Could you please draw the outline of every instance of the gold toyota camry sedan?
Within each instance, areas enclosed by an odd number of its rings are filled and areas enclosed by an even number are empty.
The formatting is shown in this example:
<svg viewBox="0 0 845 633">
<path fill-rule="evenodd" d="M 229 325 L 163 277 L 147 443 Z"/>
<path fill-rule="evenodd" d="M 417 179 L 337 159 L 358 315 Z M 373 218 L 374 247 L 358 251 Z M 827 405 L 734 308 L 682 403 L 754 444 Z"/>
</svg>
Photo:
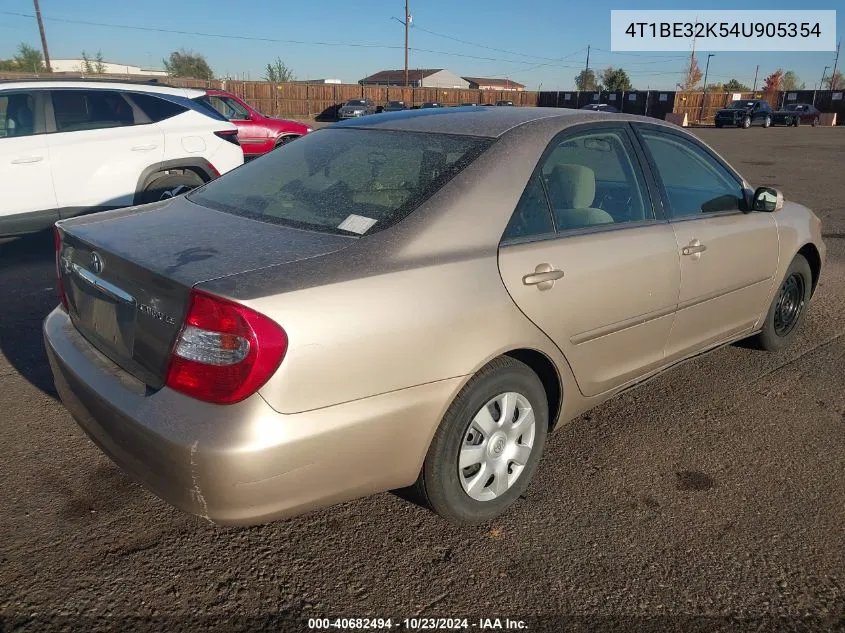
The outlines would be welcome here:
<svg viewBox="0 0 845 633">
<path fill-rule="evenodd" d="M 810 210 L 769 187 L 754 188 L 712 149 L 681 128 L 635 116 L 562 109 L 465 107 L 388 113 L 332 125 L 245 165 L 177 199 L 61 221 L 56 227 L 56 265 L 61 303 L 43 323 L 46 348 L 61 400 L 94 442 L 122 468 L 165 501 L 217 523 L 245 525 L 266 522 L 381 491 L 403 489 L 447 519 L 464 525 L 486 521 L 506 510 L 530 484 L 550 431 L 600 402 L 694 355 L 748 337 L 764 350 L 777 351 L 790 342 L 806 313 L 825 260 L 819 220 Z"/>
</svg>

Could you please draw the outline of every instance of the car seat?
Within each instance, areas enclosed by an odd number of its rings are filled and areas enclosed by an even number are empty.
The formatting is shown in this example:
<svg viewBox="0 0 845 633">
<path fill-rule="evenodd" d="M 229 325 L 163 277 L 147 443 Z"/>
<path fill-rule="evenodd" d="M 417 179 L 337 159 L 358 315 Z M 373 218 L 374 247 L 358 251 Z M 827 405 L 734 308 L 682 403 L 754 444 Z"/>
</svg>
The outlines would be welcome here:
<svg viewBox="0 0 845 633">
<path fill-rule="evenodd" d="M 549 196 L 552 206 L 558 230 L 580 228 L 611 223 L 615 222 L 613 217 L 605 211 L 591 206 L 594 202 L 596 190 L 595 174 L 593 170 L 585 166 L 573 164 L 557 164 L 547 178 Z"/>
</svg>

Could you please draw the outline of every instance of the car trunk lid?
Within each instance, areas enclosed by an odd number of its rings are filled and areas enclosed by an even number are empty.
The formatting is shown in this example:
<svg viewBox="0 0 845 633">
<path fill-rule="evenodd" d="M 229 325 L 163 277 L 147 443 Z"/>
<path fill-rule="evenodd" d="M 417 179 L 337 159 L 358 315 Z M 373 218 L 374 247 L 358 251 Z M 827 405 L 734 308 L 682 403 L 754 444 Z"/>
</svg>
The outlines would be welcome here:
<svg viewBox="0 0 845 633">
<path fill-rule="evenodd" d="M 181 197 L 162 203 L 81 217 L 58 223 L 62 241 L 58 267 L 73 324 L 97 349 L 126 371 L 155 389 L 163 386 L 172 347 L 183 323 L 191 288 L 201 282 L 328 254 L 353 244 L 357 238 L 302 230 L 257 221 L 202 207 Z"/>
</svg>

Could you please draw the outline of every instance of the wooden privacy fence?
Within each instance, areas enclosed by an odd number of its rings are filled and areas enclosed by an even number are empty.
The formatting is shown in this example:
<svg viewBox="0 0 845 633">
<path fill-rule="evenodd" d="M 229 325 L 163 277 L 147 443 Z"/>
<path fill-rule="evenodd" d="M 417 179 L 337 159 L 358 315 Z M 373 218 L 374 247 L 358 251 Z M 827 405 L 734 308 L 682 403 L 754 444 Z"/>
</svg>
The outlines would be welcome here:
<svg viewBox="0 0 845 633">
<path fill-rule="evenodd" d="M 271 116 L 309 118 L 333 120 L 339 107 L 349 99 L 368 98 L 379 106 L 394 100 L 403 101 L 410 107 L 417 107 L 426 102 L 438 102 L 449 107 L 464 103 L 493 104 L 500 100 L 508 100 L 519 106 L 533 106 L 567 108 L 580 108 L 590 103 L 607 103 L 626 113 L 644 115 L 662 119 L 669 113 L 686 114 L 690 122 L 711 122 L 716 111 L 726 106 L 737 93 L 713 92 L 640 91 L 620 92 L 572 91 L 539 91 L 469 90 L 441 88 L 411 88 L 396 86 L 363 86 L 358 84 L 272 83 L 264 81 L 204 80 L 183 78 L 126 76 L 112 74 L 93 78 L 136 81 L 153 80 L 166 84 L 184 87 L 224 89 L 238 95 L 259 111 Z M 845 91 L 824 91 L 802 90 L 765 93 L 739 93 L 741 99 L 762 98 L 777 108 L 789 103 L 813 103 L 823 112 L 837 113 L 840 125 L 845 119 Z M 43 79 L 85 77 L 77 73 L 42 74 L 0 73 L 0 79 L 38 78 Z"/>
</svg>

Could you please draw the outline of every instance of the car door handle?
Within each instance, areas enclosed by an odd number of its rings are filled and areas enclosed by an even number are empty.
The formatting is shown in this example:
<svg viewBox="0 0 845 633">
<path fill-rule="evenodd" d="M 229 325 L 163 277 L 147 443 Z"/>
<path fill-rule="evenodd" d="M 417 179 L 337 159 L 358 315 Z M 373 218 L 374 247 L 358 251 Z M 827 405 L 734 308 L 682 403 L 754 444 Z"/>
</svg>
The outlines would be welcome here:
<svg viewBox="0 0 845 633">
<path fill-rule="evenodd" d="M 698 240 L 694 239 L 687 246 L 682 249 L 682 254 L 686 256 L 696 256 L 700 257 L 701 253 L 707 250 L 707 247 Z"/>
<path fill-rule="evenodd" d="M 35 163 L 39 162 L 43 160 L 43 156 L 29 156 L 27 157 L 22 157 L 11 161 L 12 164 L 24 164 Z"/>
<path fill-rule="evenodd" d="M 534 273 L 525 275 L 522 280 L 524 285 L 534 285 L 540 290 L 547 290 L 553 287 L 555 281 L 563 277 L 565 272 L 554 268 L 549 263 L 544 263 L 536 266 Z"/>
<path fill-rule="evenodd" d="M 132 151 L 148 151 L 156 149 L 159 146 L 155 144 L 152 144 L 148 145 L 144 145 L 131 147 Z"/>
</svg>

